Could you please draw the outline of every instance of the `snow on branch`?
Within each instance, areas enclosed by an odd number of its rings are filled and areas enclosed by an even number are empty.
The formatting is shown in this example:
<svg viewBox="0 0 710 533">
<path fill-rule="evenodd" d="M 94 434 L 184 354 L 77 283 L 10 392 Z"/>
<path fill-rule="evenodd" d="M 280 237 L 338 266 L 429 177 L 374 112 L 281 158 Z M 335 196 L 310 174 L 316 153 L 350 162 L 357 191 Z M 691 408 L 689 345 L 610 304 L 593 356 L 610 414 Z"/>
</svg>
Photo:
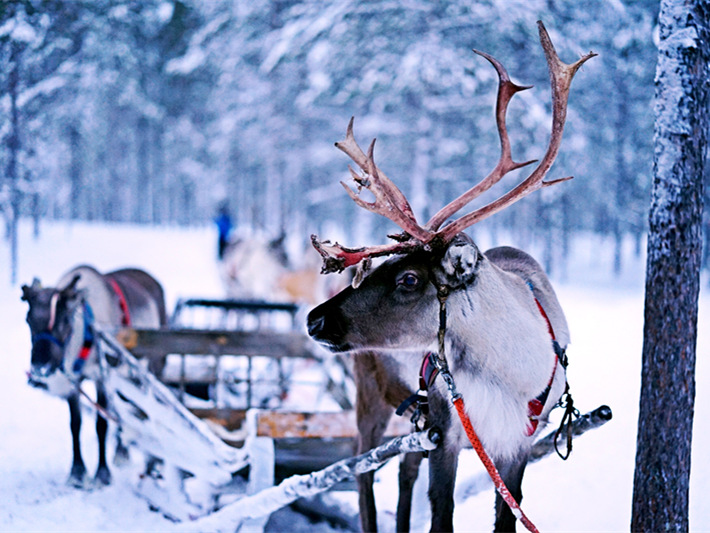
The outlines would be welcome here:
<svg viewBox="0 0 710 533">
<path fill-rule="evenodd" d="M 234 532 L 245 520 L 267 515 L 303 497 L 309 497 L 329 489 L 339 482 L 351 479 L 358 475 L 375 469 L 391 458 L 403 453 L 419 452 L 435 449 L 440 439 L 440 434 L 435 428 L 425 432 L 419 432 L 396 438 L 364 454 L 339 461 L 322 470 L 305 475 L 296 475 L 286 479 L 277 486 L 271 487 L 251 496 L 243 498 L 208 516 L 189 523 L 182 524 L 177 528 L 181 531 L 193 531 Z"/>
</svg>

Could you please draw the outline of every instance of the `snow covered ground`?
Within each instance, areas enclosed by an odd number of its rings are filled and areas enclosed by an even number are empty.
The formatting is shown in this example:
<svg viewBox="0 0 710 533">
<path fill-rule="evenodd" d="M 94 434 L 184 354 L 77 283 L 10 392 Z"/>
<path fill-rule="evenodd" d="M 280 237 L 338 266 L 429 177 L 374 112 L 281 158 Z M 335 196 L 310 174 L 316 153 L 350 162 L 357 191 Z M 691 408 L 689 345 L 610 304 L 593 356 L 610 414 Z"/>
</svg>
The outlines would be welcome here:
<svg viewBox="0 0 710 533">
<path fill-rule="evenodd" d="M 0 243 L 0 315 L 3 369 L 0 375 L 0 531 L 177 531 L 177 526 L 155 513 L 132 490 L 137 467 L 113 468 L 114 484 L 101 490 L 81 491 L 65 486 L 71 455 L 67 404 L 26 385 L 25 372 L 29 366 L 30 338 L 24 320 L 26 305 L 20 301 L 20 285 L 38 277 L 47 284 L 53 284 L 63 272 L 80 263 L 91 263 L 102 271 L 135 264 L 154 274 L 165 286 L 169 309 L 180 296 L 221 296 L 222 292 L 215 261 L 215 238 L 212 228 L 189 229 L 55 223 L 44 226 L 39 240 L 32 240 L 30 224 L 22 224 L 18 286 L 9 285 L 9 253 L 6 242 Z M 629 256 L 623 276 L 614 280 L 610 275 L 610 253 L 602 240 L 593 237 L 576 243 L 576 260 L 569 266 L 565 281 L 553 280 L 572 330 L 569 378 L 577 406 L 585 412 L 605 403 L 612 407 L 615 418 L 605 426 L 577 439 L 572 457 L 566 463 L 552 456 L 530 467 L 526 472 L 524 510 L 541 531 L 629 531 L 643 323 L 643 261 Z M 710 448 L 710 302 L 706 291 L 701 296 L 690 523 L 692 531 L 710 531 L 710 507 L 703 498 L 710 490 L 710 465 L 706 450 Z M 458 531 L 490 531 L 492 524 L 493 491 L 489 490 L 456 505 L 455 524 Z M 379 473 L 377 487 L 379 508 L 386 526 L 396 503 L 396 464 L 390 464 Z M 81 435 L 86 466 L 92 470 L 96 463 L 96 442 L 92 416 L 87 411 Z M 461 481 L 482 472 L 474 453 L 463 453 L 458 476 Z M 293 520 L 273 524 L 273 530 L 297 528 Z M 345 495 L 342 505 L 353 506 L 354 498 Z M 426 516 L 414 516 L 421 529 Z"/>
</svg>

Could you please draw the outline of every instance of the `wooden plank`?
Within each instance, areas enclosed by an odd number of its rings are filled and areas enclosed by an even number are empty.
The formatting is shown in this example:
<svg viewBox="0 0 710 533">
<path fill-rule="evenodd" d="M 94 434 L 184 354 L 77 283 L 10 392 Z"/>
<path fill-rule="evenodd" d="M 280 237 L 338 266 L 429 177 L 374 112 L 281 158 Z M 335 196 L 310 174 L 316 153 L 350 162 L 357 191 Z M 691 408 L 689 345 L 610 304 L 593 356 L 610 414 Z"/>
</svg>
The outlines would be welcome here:
<svg viewBox="0 0 710 533">
<path fill-rule="evenodd" d="M 348 410 L 340 412 L 322 413 L 288 412 L 276 411 L 260 411 L 256 413 L 257 438 L 273 438 L 275 453 L 275 478 L 277 483 L 293 475 L 301 475 L 322 469 L 335 462 L 355 455 L 357 444 L 357 432 L 354 410 Z M 227 444 L 240 448 L 244 446 L 248 432 L 244 424 L 246 417 L 246 410 L 224 409 L 190 409 L 196 416 L 207 421 L 212 430 Z M 385 433 L 385 440 L 411 433 L 411 422 L 400 417 L 393 416 Z M 351 484 L 343 484 L 337 490 L 355 490 Z"/>
<path fill-rule="evenodd" d="M 347 411 L 315 413 L 296 412 L 262 411 L 257 414 L 257 435 L 269 436 L 276 439 L 291 438 L 352 438 L 357 436 L 357 429 L 355 413 L 352 409 Z M 395 416 L 390 419 L 385 435 L 392 436 L 406 434 L 411 431 L 411 424 L 407 421 Z"/>
<path fill-rule="evenodd" d="M 256 429 L 257 435 L 277 439 L 322 439 L 353 438 L 357 436 L 356 416 L 354 410 L 347 410 L 336 412 L 295 412 L 262 410 L 256 413 Z M 199 418 L 211 421 L 215 425 L 219 426 L 225 430 L 220 432 L 220 436 L 231 444 L 235 444 L 243 437 L 242 426 L 246 418 L 246 410 L 241 410 L 224 408 L 216 409 L 190 409 Z M 411 430 L 411 423 L 405 418 L 393 416 L 390 420 L 385 433 L 386 438 L 408 434 Z M 231 433 L 233 438 L 225 439 Z"/>
<path fill-rule="evenodd" d="M 219 408 L 193 408 L 188 409 L 199 418 L 210 421 L 222 427 L 227 431 L 231 432 L 239 430 L 242 426 L 246 418 L 246 410 L 241 409 Z"/>
<path fill-rule="evenodd" d="M 275 476 L 277 483 L 293 475 L 302 475 L 323 469 L 336 462 L 356 455 L 357 441 L 353 436 L 349 438 L 309 438 L 305 439 L 297 438 L 289 438 L 273 439 L 275 450 Z"/>
<path fill-rule="evenodd" d="M 313 341 L 304 335 L 296 332 L 278 332 L 207 330 L 175 329 L 167 330 L 127 328 L 118 332 L 117 339 L 137 357 L 161 357 L 167 354 L 214 355 L 230 355 L 267 356 L 275 358 L 285 358 L 298 357 L 315 358 L 313 351 Z"/>
</svg>

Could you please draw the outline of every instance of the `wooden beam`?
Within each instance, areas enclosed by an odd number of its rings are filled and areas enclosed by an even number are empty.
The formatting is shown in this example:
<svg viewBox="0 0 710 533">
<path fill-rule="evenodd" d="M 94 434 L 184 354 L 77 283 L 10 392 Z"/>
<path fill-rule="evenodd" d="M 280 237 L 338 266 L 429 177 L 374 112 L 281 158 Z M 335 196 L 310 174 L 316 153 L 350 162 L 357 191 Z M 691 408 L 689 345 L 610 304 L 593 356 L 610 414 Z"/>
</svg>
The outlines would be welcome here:
<svg viewBox="0 0 710 533">
<path fill-rule="evenodd" d="M 168 354 L 268 356 L 275 358 L 290 358 L 294 357 L 317 358 L 313 350 L 315 343 L 303 334 L 292 332 L 277 333 L 273 332 L 243 331 L 174 329 L 166 330 L 127 328 L 118 332 L 116 338 L 137 357 L 162 357 Z"/>
<path fill-rule="evenodd" d="M 258 410 L 256 416 L 256 435 L 277 439 L 290 438 L 353 438 L 357 436 L 356 416 L 354 410 L 349 410 L 334 412 L 286 412 L 282 411 Z M 245 410 L 221 409 L 190 409 L 199 418 L 211 421 L 213 426 L 220 426 L 219 436 L 229 442 L 235 442 L 244 434 L 242 426 L 246 417 Z M 412 424 L 405 418 L 393 416 L 390 420 L 385 433 L 385 437 L 393 437 L 407 434 L 411 432 Z"/>
</svg>

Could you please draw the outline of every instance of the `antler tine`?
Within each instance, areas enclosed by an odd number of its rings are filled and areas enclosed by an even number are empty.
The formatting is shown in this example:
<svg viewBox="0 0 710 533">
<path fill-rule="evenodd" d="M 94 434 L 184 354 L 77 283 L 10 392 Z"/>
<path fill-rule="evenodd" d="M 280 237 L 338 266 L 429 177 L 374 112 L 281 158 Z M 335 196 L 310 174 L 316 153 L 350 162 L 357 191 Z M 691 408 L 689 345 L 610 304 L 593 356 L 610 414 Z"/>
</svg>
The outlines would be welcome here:
<svg viewBox="0 0 710 533">
<path fill-rule="evenodd" d="M 369 258 L 385 256 L 395 254 L 402 254 L 421 247 L 421 243 L 412 239 L 384 245 L 357 248 L 356 249 L 344 247 L 337 243 L 332 243 L 328 240 L 324 241 L 320 241 L 316 235 L 311 235 L 311 241 L 313 246 L 323 258 L 322 274 L 341 272 L 346 268 L 357 264 L 364 260 Z"/>
<path fill-rule="evenodd" d="M 566 178 L 545 182 L 544 179 L 557 156 L 561 143 L 566 116 L 567 104 L 571 82 L 578 69 L 588 60 L 598 54 L 590 52 L 571 64 L 566 64 L 560 60 L 545 28 L 542 22 L 538 20 L 538 25 L 541 44 L 547 60 L 552 92 L 552 105 L 553 111 L 551 135 L 546 152 L 539 164 L 526 179 L 513 189 L 496 200 L 460 218 L 437 233 L 444 242 L 448 242 L 463 230 L 481 220 L 507 207 L 530 193 L 543 187 L 556 184 L 572 178 Z"/>
<path fill-rule="evenodd" d="M 368 150 L 368 156 L 364 153 L 357 143 L 354 137 L 354 117 L 351 117 L 346 132 L 346 138 L 342 141 L 335 143 L 335 146 L 348 155 L 357 165 L 362 171 L 370 175 L 370 162 L 374 162 L 372 159 L 372 149 Z M 374 167 L 379 175 L 378 181 L 390 200 L 399 210 L 410 218 L 415 219 L 412 209 L 405 196 L 387 176 L 375 165 Z M 373 139 L 370 149 L 375 142 Z"/>
<path fill-rule="evenodd" d="M 501 180 L 507 173 L 535 162 L 535 160 L 519 163 L 512 161 L 511 147 L 506 125 L 506 118 L 508 106 L 514 95 L 524 90 L 529 89 L 533 86 L 521 86 L 512 82 L 504 66 L 497 60 L 485 52 L 473 49 L 475 53 L 487 59 L 493 66 L 498 74 L 499 82 L 496 105 L 496 120 L 500 143 L 501 153 L 499 161 L 490 174 L 473 187 L 440 210 L 429 220 L 425 227 L 435 232 L 450 217 Z"/>
<path fill-rule="evenodd" d="M 377 166 L 374 161 L 374 138 L 369 147 L 366 156 L 355 140 L 353 130 L 354 119 L 352 117 L 348 125 L 345 140 L 335 143 L 337 147 L 349 156 L 365 175 L 359 175 L 351 166 L 349 169 L 352 177 L 358 186 L 357 192 L 343 182 L 341 183 L 353 201 L 359 206 L 390 219 L 404 231 L 403 235 L 392 236 L 397 242 L 393 244 L 352 249 L 344 247 L 337 243 L 333 244 L 328 241 L 319 241 L 316 235 L 311 236 L 312 244 L 323 259 L 322 273 L 339 272 L 348 267 L 359 263 L 368 258 L 404 253 L 425 245 L 435 236 L 434 232 L 426 230 L 418 224 L 410 206 L 404 195 L 394 184 Z M 374 195 L 374 202 L 366 202 L 358 194 L 363 186 Z"/>
<path fill-rule="evenodd" d="M 337 147 L 349 156 L 358 165 L 365 175 L 361 177 L 350 167 L 351 175 L 360 188 L 365 186 L 375 197 L 375 202 L 367 202 L 358 196 L 360 189 L 354 191 L 346 184 L 341 182 L 350 197 L 361 207 L 386 217 L 396 224 L 409 235 L 422 242 L 427 242 L 433 238 L 434 233 L 424 229 L 417 222 L 410 205 L 401 191 L 377 166 L 374 161 L 374 152 L 375 138 L 370 145 L 366 156 L 353 137 L 353 119 L 351 118 L 344 141 L 336 143 Z"/>
<path fill-rule="evenodd" d="M 351 117 L 347 127 L 345 140 L 334 143 L 335 146 L 347 155 L 364 171 L 367 169 L 367 157 L 357 143 L 354 137 L 353 127 L 354 125 L 354 116 Z"/>
</svg>

